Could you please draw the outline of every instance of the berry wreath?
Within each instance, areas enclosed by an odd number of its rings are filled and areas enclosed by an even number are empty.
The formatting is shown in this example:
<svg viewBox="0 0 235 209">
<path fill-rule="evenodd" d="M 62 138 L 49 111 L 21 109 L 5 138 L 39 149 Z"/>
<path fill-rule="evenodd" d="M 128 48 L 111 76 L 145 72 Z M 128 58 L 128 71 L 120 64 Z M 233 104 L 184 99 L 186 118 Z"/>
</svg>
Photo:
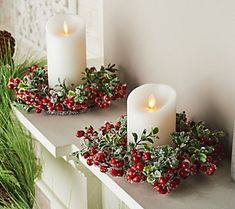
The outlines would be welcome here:
<svg viewBox="0 0 235 209">
<path fill-rule="evenodd" d="M 54 89 L 48 88 L 48 81 L 47 70 L 45 66 L 34 65 L 26 69 L 28 73 L 21 78 L 11 78 L 8 82 L 8 88 L 15 91 L 15 98 L 14 105 L 28 112 L 34 109 L 37 113 L 41 113 L 43 110 L 51 114 L 74 114 L 82 112 L 88 109 L 97 107 L 101 108 L 105 108 L 109 106 L 112 100 L 116 100 L 125 96 L 127 88 L 126 84 L 121 82 L 117 74 L 117 70 L 114 65 L 109 65 L 106 67 L 102 67 L 98 71 L 95 67 L 86 68 L 82 78 L 84 82 L 73 88 L 75 90 L 69 90 L 64 83 L 58 82 L 59 84 Z"/>
<path fill-rule="evenodd" d="M 105 173 L 109 173 L 113 176 L 122 176 L 126 178 L 129 183 L 137 183 L 146 181 L 152 185 L 161 194 L 166 194 L 178 187 L 183 180 L 193 175 L 205 174 L 209 176 L 215 172 L 220 161 L 224 158 L 223 147 L 220 139 L 224 136 L 224 131 L 213 131 L 206 127 L 205 123 L 201 121 L 200 122 L 188 121 L 185 112 L 176 114 L 177 119 L 175 132 L 170 135 L 174 146 L 164 145 L 153 147 L 152 144 L 153 140 L 157 140 L 158 128 L 153 128 L 149 131 L 143 130 L 142 134 L 139 139 L 137 135 L 133 132 L 134 142 L 127 144 L 127 116 L 122 116 L 115 124 L 107 122 L 97 130 L 94 130 L 92 126 L 87 127 L 83 130 L 78 130 L 76 135 L 81 141 L 82 149 L 78 152 L 72 154 L 79 158 L 80 155 L 86 159 L 89 166 L 98 166 L 101 172 Z"/>
</svg>

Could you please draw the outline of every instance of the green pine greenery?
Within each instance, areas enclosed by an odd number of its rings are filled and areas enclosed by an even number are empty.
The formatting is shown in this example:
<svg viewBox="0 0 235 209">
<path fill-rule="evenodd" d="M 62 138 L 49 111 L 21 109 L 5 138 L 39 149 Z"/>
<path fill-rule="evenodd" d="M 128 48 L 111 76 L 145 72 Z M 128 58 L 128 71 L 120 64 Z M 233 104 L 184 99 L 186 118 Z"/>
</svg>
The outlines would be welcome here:
<svg viewBox="0 0 235 209">
<path fill-rule="evenodd" d="M 35 201 L 35 180 L 39 177 L 41 170 L 40 164 L 34 153 L 34 144 L 31 136 L 22 126 L 13 113 L 11 106 L 11 94 L 7 87 L 8 79 L 14 77 L 21 77 L 27 67 L 33 64 L 44 65 L 44 61 L 39 61 L 35 62 L 26 57 L 24 62 L 20 64 L 15 64 L 11 57 L 5 56 L 5 60 L 0 60 L 0 209 L 32 209 Z"/>
</svg>

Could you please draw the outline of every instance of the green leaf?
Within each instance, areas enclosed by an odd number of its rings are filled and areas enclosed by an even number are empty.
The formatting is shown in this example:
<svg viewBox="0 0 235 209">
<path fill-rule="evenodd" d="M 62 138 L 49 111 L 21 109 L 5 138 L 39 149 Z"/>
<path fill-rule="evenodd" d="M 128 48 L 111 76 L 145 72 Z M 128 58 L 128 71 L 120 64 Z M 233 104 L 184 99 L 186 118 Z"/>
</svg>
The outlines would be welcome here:
<svg viewBox="0 0 235 209">
<path fill-rule="evenodd" d="M 150 146 L 148 144 L 144 144 L 144 149 L 145 151 L 149 151 L 150 150 Z"/>
<path fill-rule="evenodd" d="M 135 133 L 132 133 L 132 135 L 134 139 L 135 143 L 137 143 L 138 137 L 139 136 Z"/>
<path fill-rule="evenodd" d="M 151 176 L 148 176 L 147 179 L 148 184 L 149 183 L 153 183 L 155 180 L 155 178 Z"/>
<path fill-rule="evenodd" d="M 132 142 L 129 142 L 129 146 L 132 148 L 136 147 L 134 146 L 136 145 Z"/>
<path fill-rule="evenodd" d="M 87 152 L 87 149 L 86 148 L 82 148 L 80 151 L 81 156 L 82 155 L 86 152 Z"/>
<path fill-rule="evenodd" d="M 143 170 L 144 172 L 148 174 L 154 170 L 154 166 L 150 165 L 146 166 L 145 166 Z"/>
<path fill-rule="evenodd" d="M 147 141 L 153 144 L 154 143 L 153 139 L 149 138 L 147 138 Z"/>
<path fill-rule="evenodd" d="M 154 173 L 154 177 L 157 178 L 159 178 L 161 176 L 161 172 L 158 170 L 157 169 Z"/>
<path fill-rule="evenodd" d="M 206 162 L 207 158 L 207 156 L 205 154 L 201 153 L 199 155 L 199 160 L 202 162 Z"/>
<path fill-rule="evenodd" d="M 88 148 L 91 144 L 91 143 L 87 138 L 85 141 L 85 144 Z"/>
<path fill-rule="evenodd" d="M 70 97 L 74 97 L 75 96 L 75 92 L 71 90 L 69 90 L 68 95 Z"/>
<path fill-rule="evenodd" d="M 159 131 L 158 127 L 156 127 L 152 129 L 152 133 L 155 134 L 157 134 Z"/>
</svg>

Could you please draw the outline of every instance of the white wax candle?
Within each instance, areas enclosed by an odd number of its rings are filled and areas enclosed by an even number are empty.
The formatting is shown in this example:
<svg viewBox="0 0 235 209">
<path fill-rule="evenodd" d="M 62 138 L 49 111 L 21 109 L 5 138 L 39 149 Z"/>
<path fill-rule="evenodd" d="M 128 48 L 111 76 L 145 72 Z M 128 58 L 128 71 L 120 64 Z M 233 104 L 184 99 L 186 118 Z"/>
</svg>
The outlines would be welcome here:
<svg viewBox="0 0 235 209">
<path fill-rule="evenodd" d="M 127 102 L 127 114 L 128 118 L 127 123 L 128 137 L 128 141 L 131 142 L 133 141 L 132 132 L 136 132 L 140 138 L 143 129 L 149 130 L 150 128 L 157 127 L 159 128 L 159 134 L 158 132 L 159 139 L 153 143 L 155 147 L 159 145 L 166 144 L 170 144 L 170 134 L 175 131 L 176 121 L 176 93 L 174 89 L 167 85 L 161 84 L 145 84 L 135 89 L 129 94 Z"/>
<path fill-rule="evenodd" d="M 85 24 L 79 16 L 75 15 L 56 15 L 49 19 L 46 26 L 47 42 L 47 49 L 48 81 L 51 88 L 55 87 L 58 83 L 58 78 L 62 82 L 65 80 L 66 85 L 71 89 L 71 84 L 78 85 L 81 81 L 81 73 L 85 70 L 86 66 L 86 47 L 85 28 Z"/>
</svg>

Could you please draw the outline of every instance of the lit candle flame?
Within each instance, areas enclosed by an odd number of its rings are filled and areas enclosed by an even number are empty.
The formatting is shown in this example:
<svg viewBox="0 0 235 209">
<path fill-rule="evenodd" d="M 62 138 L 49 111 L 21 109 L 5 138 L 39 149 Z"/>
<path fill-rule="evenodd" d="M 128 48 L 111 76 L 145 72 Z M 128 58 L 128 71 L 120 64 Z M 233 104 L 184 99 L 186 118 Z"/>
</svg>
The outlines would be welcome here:
<svg viewBox="0 0 235 209">
<path fill-rule="evenodd" d="M 65 20 L 63 25 L 64 29 L 64 35 L 68 35 L 69 31 L 68 33 L 68 26 Z"/>
<path fill-rule="evenodd" d="M 156 100 L 154 96 L 154 95 L 151 94 L 148 99 L 148 104 L 147 109 L 151 112 L 155 111 L 156 109 Z"/>
</svg>

